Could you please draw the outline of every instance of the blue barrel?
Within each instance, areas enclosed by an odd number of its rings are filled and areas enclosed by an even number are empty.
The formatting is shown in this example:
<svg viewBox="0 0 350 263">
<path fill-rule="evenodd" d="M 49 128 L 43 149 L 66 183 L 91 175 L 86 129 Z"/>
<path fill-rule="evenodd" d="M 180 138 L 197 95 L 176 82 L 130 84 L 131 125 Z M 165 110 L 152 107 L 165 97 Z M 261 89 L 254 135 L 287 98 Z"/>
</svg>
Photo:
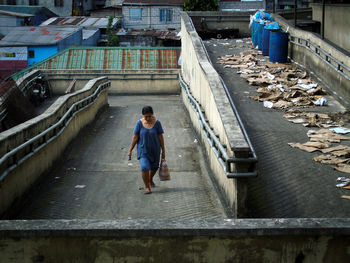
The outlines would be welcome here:
<svg viewBox="0 0 350 263">
<path fill-rule="evenodd" d="M 263 29 L 262 38 L 262 55 L 267 56 L 269 55 L 269 46 L 270 30 L 265 28 Z"/>
<path fill-rule="evenodd" d="M 258 23 L 254 20 L 253 19 L 252 28 L 252 41 L 254 48 L 257 44 L 256 31 L 256 30 Z"/>
<path fill-rule="evenodd" d="M 258 23 L 257 32 L 257 41 L 258 49 L 261 50 L 262 50 L 262 36 L 264 25 L 265 24 Z"/>
<path fill-rule="evenodd" d="M 269 45 L 269 58 L 270 62 L 276 62 L 283 63 L 287 62 L 288 46 L 288 37 L 287 33 L 280 31 L 272 31 L 270 32 Z"/>
</svg>

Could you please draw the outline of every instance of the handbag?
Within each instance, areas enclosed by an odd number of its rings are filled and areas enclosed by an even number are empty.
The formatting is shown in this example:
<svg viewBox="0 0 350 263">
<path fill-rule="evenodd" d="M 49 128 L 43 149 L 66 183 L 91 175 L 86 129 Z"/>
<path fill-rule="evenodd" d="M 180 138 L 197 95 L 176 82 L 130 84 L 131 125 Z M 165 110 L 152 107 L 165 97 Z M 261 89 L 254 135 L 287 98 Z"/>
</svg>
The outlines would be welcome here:
<svg viewBox="0 0 350 263">
<path fill-rule="evenodd" d="M 161 182 L 162 181 L 170 180 L 170 174 L 166 160 L 161 160 L 159 172 L 159 176 Z"/>
</svg>

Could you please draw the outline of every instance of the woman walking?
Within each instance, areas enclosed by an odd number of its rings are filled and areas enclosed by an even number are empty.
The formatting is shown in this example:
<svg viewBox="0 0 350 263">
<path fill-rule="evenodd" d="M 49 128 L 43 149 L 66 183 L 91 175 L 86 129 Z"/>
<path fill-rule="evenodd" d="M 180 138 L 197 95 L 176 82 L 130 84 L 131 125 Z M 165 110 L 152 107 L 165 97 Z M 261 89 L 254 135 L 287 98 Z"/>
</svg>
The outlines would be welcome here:
<svg viewBox="0 0 350 263">
<path fill-rule="evenodd" d="M 132 151 L 137 142 L 137 157 L 139 160 L 141 168 L 142 176 L 145 186 L 145 194 L 151 194 L 151 187 L 155 186 L 153 179 L 154 176 L 159 167 L 160 159 L 160 152 L 161 154 L 161 158 L 165 160 L 165 154 L 164 139 L 163 134 L 164 132 L 160 121 L 156 119 L 153 115 L 153 110 L 151 106 L 145 106 L 142 110 L 143 118 L 137 121 L 133 136 L 131 142 L 128 154 L 129 160 L 131 160 Z"/>
</svg>

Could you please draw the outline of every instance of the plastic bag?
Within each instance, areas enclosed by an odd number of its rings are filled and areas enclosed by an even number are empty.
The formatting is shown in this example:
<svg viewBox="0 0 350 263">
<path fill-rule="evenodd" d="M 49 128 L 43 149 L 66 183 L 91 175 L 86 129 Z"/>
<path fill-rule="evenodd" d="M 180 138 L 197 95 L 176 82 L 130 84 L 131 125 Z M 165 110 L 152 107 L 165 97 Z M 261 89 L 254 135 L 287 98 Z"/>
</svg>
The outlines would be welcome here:
<svg viewBox="0 0 350 263">
<path fill-rule="evenodd" d="M 162 160 L 160 166 L 159 171 L 159 175 L 160 181 L 163 181 L 170 180 L 170 173 L 167 165 L 166 160 Z"/>
</svg>

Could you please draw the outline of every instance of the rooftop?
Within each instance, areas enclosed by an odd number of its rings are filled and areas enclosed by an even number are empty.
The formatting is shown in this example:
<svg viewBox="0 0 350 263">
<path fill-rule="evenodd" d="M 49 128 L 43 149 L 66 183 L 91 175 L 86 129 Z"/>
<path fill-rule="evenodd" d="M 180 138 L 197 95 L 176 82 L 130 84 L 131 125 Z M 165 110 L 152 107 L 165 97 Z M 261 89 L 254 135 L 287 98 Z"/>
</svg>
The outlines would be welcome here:
<svg viewBox="0 0 350 263">
<path fill-rule="evenodd" d="M 108 18 L 103 18 L 81 17 L 52 17 L 41 24 L 40 26 L 59 26 L 63 27 L 80 26 L 86 28 L 107 28 L 108 22 Z M 118 23 L 120 19 L 114 17 L 113 21 L 112 26 L 114 26 Z"/>
<path fill-rule="evenodd" d="M 75 27 L 17 27 L 17 28 L 8 33 L 0 42 L 0 46 L 23 46 L 44 45 L 53 45 L 67 37 L 71 34 L 83 29 Z"/>
<path fill-rule="evenodd" d="M 5 15 L 19 17 L 31 17 L 35 15 L 22 13 L 12 12 L 8 11 L 0 10 L 0 14 Z"/>
<path fill-rule="evenodd" d="M 18 13 L 30 14 L 35 15 L 39 13 L 46 16 L 51 17 L 57 16 L 57 15 L 47 8 L 43 6 L 35 6 L 17 5 L 0 5 L 0 10 Z"/>
</svg>

